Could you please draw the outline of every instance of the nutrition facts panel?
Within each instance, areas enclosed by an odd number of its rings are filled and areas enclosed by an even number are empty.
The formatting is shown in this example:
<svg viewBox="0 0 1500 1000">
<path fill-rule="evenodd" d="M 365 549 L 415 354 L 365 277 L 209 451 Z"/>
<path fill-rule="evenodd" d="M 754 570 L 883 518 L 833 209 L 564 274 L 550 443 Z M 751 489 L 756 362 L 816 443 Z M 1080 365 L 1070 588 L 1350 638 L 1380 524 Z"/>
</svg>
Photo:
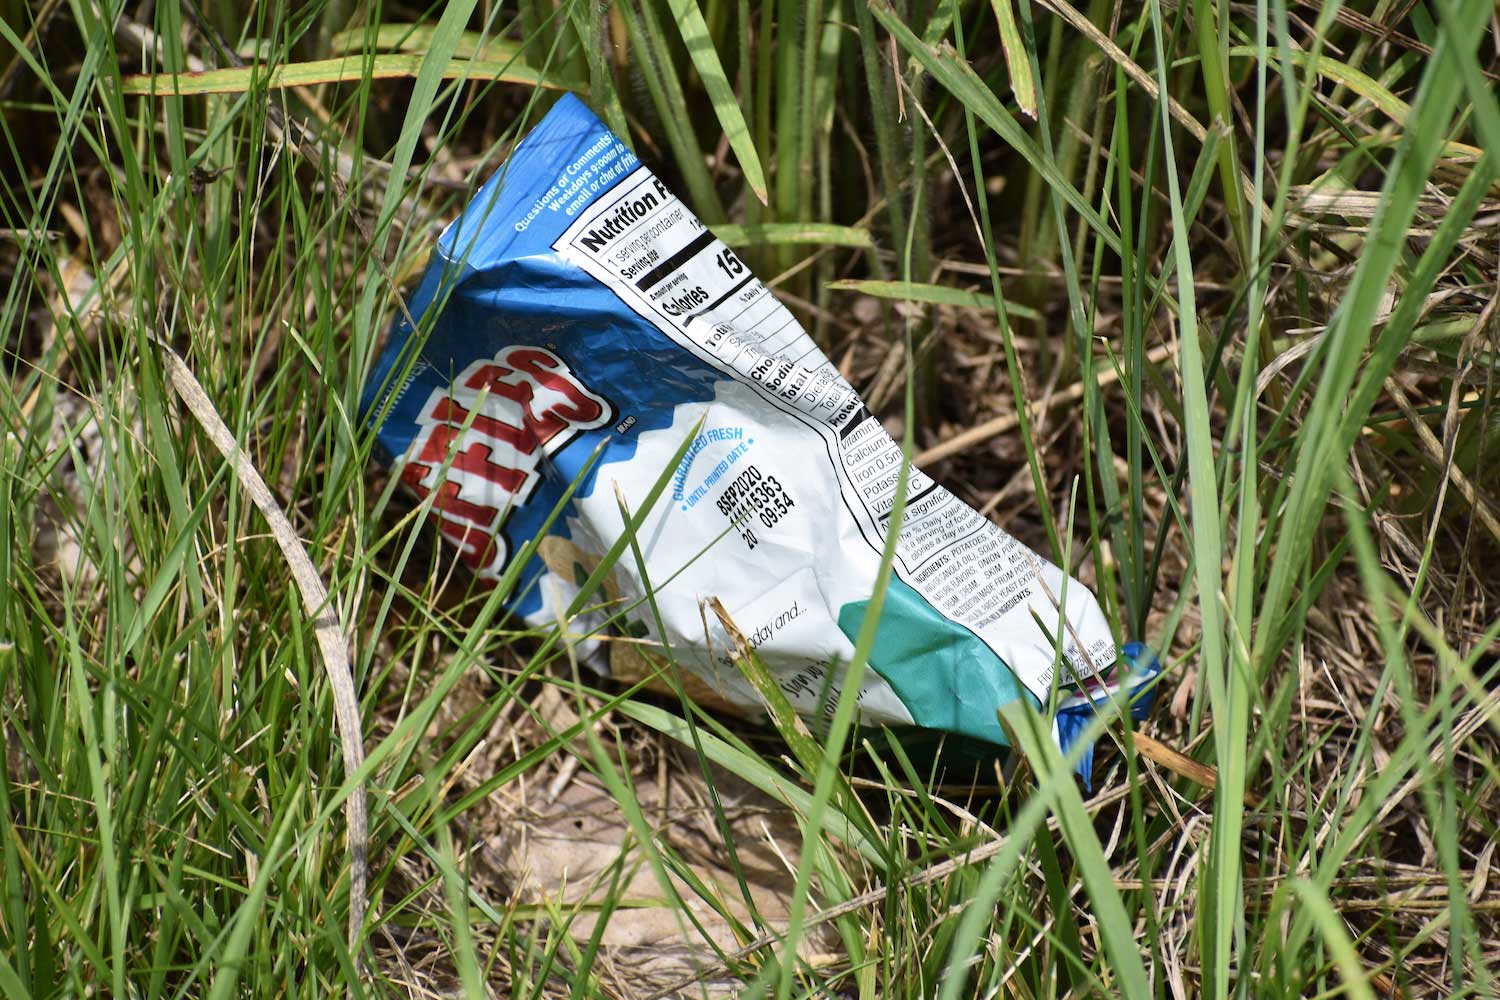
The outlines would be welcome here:
<svg viewBox="0 0 1500 1000">
<path fill-rule="evenodd" d="M 857 396 L 792 315 L 732 251 L 724 245 L 656 178 L 642 167 L 579 217 L 555 246 L 607 284 L 638 311 L 698 349 L 705 357 L 821 422 L 838 426 L 862 407 Z"/>
</svg>

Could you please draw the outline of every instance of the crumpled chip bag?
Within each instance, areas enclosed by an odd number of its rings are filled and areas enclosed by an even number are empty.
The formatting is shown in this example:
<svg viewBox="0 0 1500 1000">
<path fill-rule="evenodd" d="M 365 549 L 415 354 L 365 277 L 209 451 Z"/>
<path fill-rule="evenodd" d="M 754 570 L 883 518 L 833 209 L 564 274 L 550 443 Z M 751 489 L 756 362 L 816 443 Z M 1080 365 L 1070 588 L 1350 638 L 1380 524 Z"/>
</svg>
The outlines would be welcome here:
<svg viewBox="0 0 1500 1000">
<path fill-rule="evenodd" d="M 716 596 L 794 709 L 815 723 L 830 714 L 876 583 L 903 461 L 901 449 L 789 311 L 725 244 L 576 98 L 568 94 L 535 126 L 443 235 L 409 310 L 422 332 L 399 320 L 366 386 L 364 407 L 395 474 L 430 503 L 438 528 L 480 580 L 499 582 L 514 555 L 547 530 L 507 600 L 531 624 L 552 624 L 627 525 L 619 497 L 640 523 L 634 537 L 643 558 L 619 557 L 596 604 L 625 611 L 625 632 L 668 645 L 697 698 L 755 713 L 762 699 L 733 662 L 731 638 L 702 602 Z M 1057 662 L 1065 665 L 1054 734 L 1065 751 L 1083 730 L 1097 699 L 1140 691 L 1158 667 L 1138 643 L 1119 650 L 1094 595 L 914 467 L 910 469 L 889 587 L 857 705 L 864 725 L 925 728 L 1004 746 L 997 709 L 1019 698 L 1049 704 Z M 648 669 L 639 642 L 610 642 L 607 670 L 631 678 Z M 640 508 L 670 465 L 670 475 L 653 506 Z M 649 581 L 662 629 L 645 601 Z M 568 488 L 576 492 L 552 519 Z"/>
</svg>

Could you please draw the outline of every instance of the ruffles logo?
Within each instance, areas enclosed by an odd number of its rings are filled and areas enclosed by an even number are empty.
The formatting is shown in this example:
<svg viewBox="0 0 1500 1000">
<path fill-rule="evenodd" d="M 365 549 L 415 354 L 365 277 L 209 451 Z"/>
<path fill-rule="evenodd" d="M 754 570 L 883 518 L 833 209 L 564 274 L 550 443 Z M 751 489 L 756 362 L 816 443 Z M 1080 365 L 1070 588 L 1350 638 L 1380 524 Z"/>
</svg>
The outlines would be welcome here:
<svg viewBox="0 0 1500 1000">
<path fill-rule="evenodd" d="M 613 411 L 607 400 L 589 390 L 558 355 L 540 347 L 510 346 L 492 358 L 475 361 L 446 388 L 433 390 L 417 419 L 420 428 L 399 467 L 400 478 L 424 497 L 433 493 L 432 509 L 438 514 L 440 531 L 459 548 L 460 556 L 482 579 L 497 580 L 509 559 L 509 547 L 501 530 L 512 509 L 525 505 L 540 479 L 542 459 L 565 448 L 580 432 L 608 425 Z"/>
</svg>

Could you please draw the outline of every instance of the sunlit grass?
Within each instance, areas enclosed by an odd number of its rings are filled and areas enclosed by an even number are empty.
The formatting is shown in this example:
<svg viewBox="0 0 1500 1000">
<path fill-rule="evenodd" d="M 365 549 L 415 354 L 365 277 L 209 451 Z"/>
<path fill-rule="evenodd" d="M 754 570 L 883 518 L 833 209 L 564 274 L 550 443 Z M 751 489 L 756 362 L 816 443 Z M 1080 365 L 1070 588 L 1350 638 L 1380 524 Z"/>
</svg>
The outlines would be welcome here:
<svg viewBox="0 0 1500 1000">
<path fill-rule="evenodd" d="M 429 995 L 617 995 L 606 931 L 665 904 L 710 977 L 767 996 L 1493 995 L 1495 798 L 1494 589 L 1494 213 L 1500 134 L 1487 6 L 1438 0 L 1377 31 L 1389 5 L 964 3 L 454 3 L 432 9 L 328 2 L 298 7 L 154 4 L 147 24 L 133 5 L 0 3 L 0 324 L 7 333 L 0 565 L 0 992 L 11 997 Z M 439 230 L 555 96 L 571 86 L 769 280 L 864 388 L 880 385 L 913 454 L 995 419 L 1005 436 L 977 440 L 930 470 L 1093 581 L 1123 640 L 1145 639 L 1168 666 L 1150 730 L 1213 771 L 1211 792 L 1136 755 L 1124 721 L 1100 721 L 1101 766 L 1087 798 L 1033 714 L 1007 716 L 1023 760 L 999 773 L 858 730 L 848 697 L 825 733 L 771 733 L 581 671 L 566 631 L 526 631 L 503 614 L 514 576 L 490 592 L 470 587 L 403 493 L 378 474 L 357 402 L 381 338 Z M 481 866 L 498 803 L 561 782 L 564 770 L 604 790 L 617 807 L 622 849 L 587 898 L 524 898 Z M 314 622 L 246 489 L 171 390 L 160 342 L 180 353 L 296 527 L 347 632 L 369 756 L 360 774 L 344 774 Z M 788 812 L 803 841 L 785 843 L 785 912 L 766 915 L 738 820 L 715 786 L 730 774 Z M 726 878 L 712 883 L 646 793 L 645 757 L 703 791 L 705 840 Z M 351 947 L 346 796 L 366 788 L 372 816 L 370 910 Z M 653 615 L 605 600 L 607 566 L 641 559 L 627 531 L 568 614 Z M 858 674 L 874 640 L 874 616 L 847 670 Z M 655 499 L 624 497 L 632 524 Z M 671 650 L 650 654 L 670 686 Z"/>
</svg>

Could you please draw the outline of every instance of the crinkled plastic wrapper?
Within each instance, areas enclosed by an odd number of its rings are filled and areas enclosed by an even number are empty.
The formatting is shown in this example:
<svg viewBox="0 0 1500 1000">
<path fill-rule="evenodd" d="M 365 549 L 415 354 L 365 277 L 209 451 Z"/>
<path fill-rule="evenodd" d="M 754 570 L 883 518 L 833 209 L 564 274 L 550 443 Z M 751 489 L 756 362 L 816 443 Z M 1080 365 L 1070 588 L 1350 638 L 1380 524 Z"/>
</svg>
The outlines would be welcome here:
<svg viewBox="0 0 1500 1000">
<path fill-rule="evenodd" d="M 717 596 L 796 711 L 815 722 L 830 713 L 876 583 L 902 465 L 901 450 L 795 318 L 734 254 L 576 98 L 567 96 L 531 131 L 443 236 L 410 309 L 425 334 L 398 323 L 367 387 L 365 407 L 393 469 L 418 495 L 429 496 L 438 528 L 480 579 L 497 582 L 573 486 L 575 490 L 508 595 L 512 609 L 533 623 L 552 623 L 626 526 L 615 488 L 635 510 L 670 466 L 668 483 L 635 533 L 645 568 L 628 555 L 613 566 L 603 596 L 626 609 L 624 632 L 665 643 L 692 680 L 688 693 L 711 703 L 755 713 L 762 701 L 731 660 L 731 639 L 701 603 Z M 1064 688 L 1053 730 L 1064 750 L 1081 734 L 1098 698 L 1135 693 L 1158 668 L 1142 646 L 1118 648 L 1093 594 L 912 467 L 888 591 L 858 704 L 865 725 L 926 728 L 1003 746 L 997 709 L 1020 698 L 1048 705 L 1056 683 Z M 648 670 L 641 644 L 610 642 L 607 669 L 630 678 Z M 643 602 L 649 580 L 663 629 Z"/>
</svg>

